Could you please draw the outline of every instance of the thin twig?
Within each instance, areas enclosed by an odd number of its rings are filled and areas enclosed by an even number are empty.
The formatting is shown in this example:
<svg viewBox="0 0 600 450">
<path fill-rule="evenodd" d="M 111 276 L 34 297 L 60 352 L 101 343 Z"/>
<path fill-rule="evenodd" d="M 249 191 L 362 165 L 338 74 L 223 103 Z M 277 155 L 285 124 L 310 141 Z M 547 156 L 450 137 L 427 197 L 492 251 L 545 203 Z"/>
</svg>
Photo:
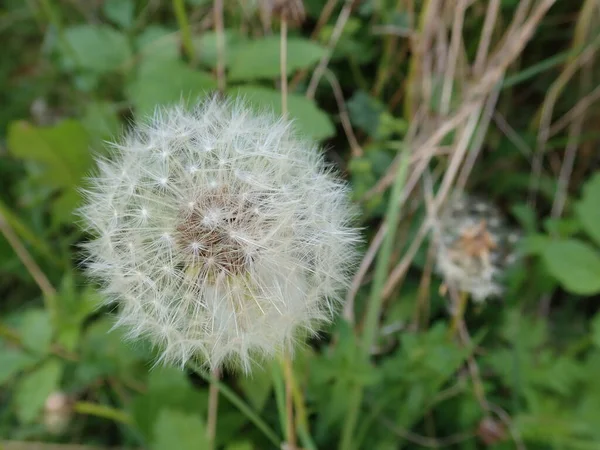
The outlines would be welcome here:
<svg viewBox="0 0 600 450">
<path fill-rule="evenodd" d="M 442 449 L 465 441 L 474 438 L 475 434 L 471 432 L 464 432 L 441 438 L 435 438 L 419 435 L 410 431 L 410 430 L 399 427 L 390 420 L 380 415 L 379 419 L 383 425 L 398 436 L 408 441 L 421 446 L 429 448 Z"/>
<path fill-rule="evenodd" d="M 466 157 L 461 171 L 458 177 L 457 184 L 457 189 L 460 191 L 464 190 L 466 186 L 467 180 L 474 166 L 476 160 L 483 146 L 483 143 L 489 127 L 499 96 L 501 85 L 501 81 L 499 81 L 495 90 L 489 95 L 483 108 L 483 111 L 474 136 L 469 147 L 469 151 Z"/>
<path fill-rule="evenodd" d="M 567 112 L 550 127 L 548 136 L 553 137 L 565 128 L 575 120 L 575 118 L 585 113 L 588 108 L 596 101 L 600 100 L 600 85 L 587 95 L 579 100 L 576 105 Z"/>
<path fill-rule="evenodd" d="M 543 158 L 545 151 L 547 142 L 550 136 L 550 126 L 555 105 L 558 100 L 560 94 L 568 82 L 574 75 L 580 67 L 592 60 L 593 57 L 600 47 L 600 34 L 587 46 L 585 50 L 569 63 L 554 82 L 545 98 L 541 108 L 541 114 L 539 124 L 539 129 L 530 178 L 529 199 L 529 203 L 535 207 L 536 198 L 542 172 Z"/>
<path fill-rule="evenodd" d="M 333 12 L 335 7 L 337 4 L 338 0 L 328 0 L 321 11 L 320 15 L 314 28 L 311 34 L 311 39 L 316 39 L 324 25 L 327 23 Z"/>
<path fill-rule="evenodd" d="M 489 48 L 493 31 L 500 6 L 500 0 L 490 0 L 487 8 L 480 40 L 477 51 L 476 57 L 473 66 L 473 72 L 476 76 L 481 74 L 484 69 L 489 51 Z"/>
<path fill-rule="evenodd" d="M 573 169 L 580 138 L 582 131 L 585 118 L 585 109 L 583 113 L 578 115 L 573 121 L 569 129 L 569 135 L 564 158 L 561 167 L 557 183 L 557 188 L 551 211 L 551 217 L 555 219 L 559 218 L 562 214 L 567 198 L 569 182 Z M 582 91 L 586 90 L 591 85 L 591 71 L 592 67 L 589 62 L 583 69 L 580 76 L 582 83 Z"/>
<path fill-rule="evenodd" d="M 446 115 L 449 112 L 451 99 L 454 86 L 454 81 L 457 62 L 462 40 L 462 36 L 464 17 L 466 9 L 466 0 L 459 0 L 456 8 L 455 9 L 455 15 L 453 23 L 452 36 L 448 58 L 448 65 L 445 74 L 440 103 L 440 111 L 442 115 Z"/>
<path fill-rule="evenodd" d="M 533 151 L 529 145 L 525 141 L 514 129 L 507 121 L 502 114 L 496 111 L 493 116 L 494 121 L 500 131 L 502 131 L 504 134 L 510 141 L 526 158 L 530 159 Z"/>
<path fill-rule="evenodd" d="M 354 324 L 354 308 L 355 298 L 364 278 L 376 255 L 383 241 L 386 234 L 386 227 L 384 222 L 379 228 L 375 236 L 372 240 L 366 253 L 352 281 L 350 289 L 348 291 L 345 302 L 342 315 L 345 320 L 351 324 Z"/>
<path fill-rule="evenodd" d="M 506 426 L 511 434 L 517 450 L 526 450 L 526 447 L 523 441 L 519 431 L 514 425 L 508 413 L 501 408 L 497 405 L 493 403 L 488 403 L 490 410 L 495 413 L 498 417 Z"/>
<path fill-rule="evenodd" d="M 336 45 L 349 18 L 351 13 L 354 0 L 346 0 L 334 27 L 333 31 L 327 46 L 327 49 L 313 73 L 306 92 L 306 96 L 310 99 L 314 99 L 315 93 L 320 80 L 324 73 L 330 60 Z"/>
<path fill-rule="evenodd" d="M 363 150 L 357 140 L 350 121 L 347 110 L 341 87 L 333 72 L 328 69 L 324 72 L 326 77 L 330 83 L 337 103 L 341 122 L 351 148 L 351 153 L 353 157 L 359 157 L 363 156 Z"/>
<path fill-rule="evenodd" d="M 288 93 L 287 64 L 287 19 L 284 14 L 281 19 L 280 42 L 280 72 L 281 84 L 280 88 L 281 90 L 282 112 L 283 116 L 287 115 L 288 109 L 287 97 Z"/>
<path fill-rule="evenodd" d="M 226 88 L 225 69 L 225 40 L 224 31 L 223 8 L 223 0 L 214 0 L 213 13 L 214 11 L 214 21 L 216 37 L 216 41 L 217 61 L 216 65 L 217 83 L 219 92 L 224 93 Z"/>
<path fill-rule="evenodd" d="M 32 277 L 46 298 L 51 299 L 55 297 L 57 293 L 56 291 L 46 276 L 37 264 L 11 227 L 5 219 L 1 211 L 0 212 L 0 231 L 4 236 Z"/>
</svg>

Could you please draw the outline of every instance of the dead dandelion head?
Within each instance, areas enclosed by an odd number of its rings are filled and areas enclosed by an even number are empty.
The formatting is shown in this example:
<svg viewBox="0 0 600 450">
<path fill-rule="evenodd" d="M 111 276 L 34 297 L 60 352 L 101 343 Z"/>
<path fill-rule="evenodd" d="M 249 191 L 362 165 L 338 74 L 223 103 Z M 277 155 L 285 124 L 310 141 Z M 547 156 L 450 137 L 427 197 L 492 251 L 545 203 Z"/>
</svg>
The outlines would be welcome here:
<svg viewBox="0 0 600 450">
<path fill-rule="evenodd" d="M 452 200 L 442 215 L 438 224 L 437 255 L 437 272 L 444 277 L 447 284 L 460 291 L 469 293 L 474 300 L 481 301 L 487 298 L 500 295 L 503 291 L 502 276 L 506 268 L 515 259 L 514 246 L 519 237 L 518 233 L 508 228 L 502 215 L 496 207 L 479 199 L 463 195 Z"/>
</svg>

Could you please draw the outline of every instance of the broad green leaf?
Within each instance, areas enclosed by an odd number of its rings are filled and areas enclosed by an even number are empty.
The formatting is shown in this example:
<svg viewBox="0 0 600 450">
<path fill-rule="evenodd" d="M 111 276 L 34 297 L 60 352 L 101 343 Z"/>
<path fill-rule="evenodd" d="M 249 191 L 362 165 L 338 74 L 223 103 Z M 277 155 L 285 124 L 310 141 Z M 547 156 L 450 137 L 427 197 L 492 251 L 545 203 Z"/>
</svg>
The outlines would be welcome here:
<svg viewBox="0 0 600 450">
<path fill-rule="evenodd" d="M 0 385 L 1 385 L 23 370 L 29 367 L 36 362 L 35 358 L 16 348 L 10 348 L 0 347 Z"/>
<path fill-rule="evenodd" d="M 255 410 L 260 411 L 264 408 L 265 404 L 268 399 L 273 387 L 273 381 L 269 371 L 265 370 L 257 370 L 252 375 L 240 378 L 239 383 L 241 389 L 251 405 Z"/>
<path fill-rule="evenodd" d="M 25 347 L 36 354 L 44 355 L 49 352 L 52 336 L 52 325 L 47 311 L 40 309 L 31 309 L 24 313 L 19 330 L 22 342 Z"/>
<path fill-rule="evenodd" d="M 582 198 L 576 203 L 575 210 L 581 224 L 587 234 L 594 240 L 596 244 L 600 246 L 600 171 L 587 181 L 583 189 L 583 193 Z"/>
<path fill-rule="evenodd" d="M 292 94 L 288 94 L 288 108 L 290 117 L 294 120 L 297 129 L 300 133 L 309 137 L 315 140 L 321 140 L 335 135 L 335 129 L 328 115 L 317 107 L 315 103 L 302 95 Z M 281 114 L 281 92 L 272 89 L 256 86 L 244 86 L 231 89 L 232 93 L 246 97 L 250 104 L 259 110 L 264 108 L 271 109 L 277 114 Z"/>
<path fill-rule="evenodd" d="M 248 442 L 237 442 L 230 444 L 225 447 L 225 450 L 253 450 L 254 448 L 252 444 Z"/>
<path fill-rule="evenodd" d="M 76 289 L 74 274 L 70 271 L 66 271 L 63 277 L 57 301 L 59 311 L 58 318 L 58 332 L 57 341 L 61 346 L 70 351 L 75 351 L 80 341 L 80 337 L 82 330 L 82 326 L 85 319 L 91 315 L 101 303 L 101 297 L 92 287 L 88 286 L 81 290 Z"/>
<path fill-rule="evenodd" d="M 127 29 L 133 24 L 135 5 L 133 0 L 106 0 L 103 5 L 103 10 L 104 14 L 109 20 L 123 28 Z"/>
<path fill-rule="evenodd" d="M 76 367 L 75 376 L 78 383 L 84 385 L 91 383 L 100 377 L 107 376 L 136 377 L 139 369 L 143 369 L 146 374 L 147 368 L 142 363 L 148 355 L 143 355 L 139 344 L 134 347 L 131 343 L 125 341 L 121 328 L 112 329 L 113 323 L 110 318 L 103 318 L 92 323 L 86 330 L 79 343 L 81 361 Z"/>
<path fill-rule="evenodd" d="M 210 447 L 206 434 L 204 423 L 199 415 L 182 413 L 182 412 L 165 408 L 160 413 L 153 430 L 154 437 L 154 441 L 150 448 L 153 450 L 208 450 Z"/>
<path fill-rule="evenodd" d="M 599 348 L 600 348 L 600 313 L 596 313 L 596 314 L 592 320 L 591 325 L 591 337 L 594 344 Z"/>
<path fill-rule="evenodd" d="M 280 38 L 278 34 L 260 39 L 244 42 L 237 45 L 231 50 L 229 69 L 229 80 L 234 81 L 245 81 L 269 78 L 275 78 L 280 76 Z M 321 46 L 307 39 L 298 37 L 289 37 L 287 44 L 287 75 L 292 74 L 295 70 L 309 68 L 318 62 L 326 50 Z"/>
<path fill-rule="evenodd" d="M 69 47 L 66 51 L 66 56 L 73 57 L 76 65 L 84 69 L 100 73 L 104 73 L 116 70 L 122 67 L 132 59 L 132 52 L 127 37 L 122 33 L 109 26 L 103 25 L 90 25 L 86 24 L 69 27 L 65 32 L 65 37 Z"/>
<path fill-rule="evenodd" d="M 47 181 L 53 187 L 74 186 L 88 169 L 91 161 L 91 157 L 88 150 L 88 135 L 80 122 L 68 119 L 52 127 L 37 127 L 24 121 L 17 121 L 10 124 L 8 132 L 8 145 L 11 152 L 14 156 L 24 160 L 39 162 L 45 165 L 49 172 Z"/>
<path fill-rule="evenodd" d="M 136 39 L 136 46 L 143 58 L 151 58 L 155 60 L 160 60 L 164 63 L 168 60 L 179 60 L 180 56 L 178 35 L 176 30 L 171 29 L 156 25 L 149 25 Z"/>
<path fill-rule="evenodd" d="M 192 69 L 181 61 L 167 61 L 148 58 L 140 65 L 136 78 L 128 86 L 128 95 L 134 106 L 139 117 L 152 113 L 156 106 L 172 104 L 185 100 L 192 101 L 196 98 L 205 94 L 216 86 L 214 79 L 208 73 Z"/>
<path fill-rule="evenodd" d="M 582 295 L 592 295 L 600 292 L 600 254 L 592 247 L 580 241 L 573 239 L 553 241 L 548 244 L 542 253 L 543 259 L 549 271 L 559 282 L 565 290 L 572 293 Z"/>
<path fill-rule="evenodd" d="M 166 408 L 186 413 L 205 414 L 208 395 L 204 392 L 193 388 L 186 375 L 182 370 L 170 367 L 160 367 L 151 371 L 148 378 L 148 391 L 136 397 L 131 406 L 134 419 L 139 430 L 147 439 L 151 439 L 156 420 L 160 412 Z"/>
<path fill-rule="evenodd" d="M 351 122 L 357 127 L 368 133 L 371 136 L 376 136 L 379 128 L 381 115 L 385 112 L 385 106 L 377 99 L 372 97 L 367 93 L 361 90 L 357 90 L 347 103 L 348 110 Z"/>
<path fill-rule="evenodd" d="M 114 104 L 107 102 L 97 102 L 93 101 L 86 104 L 83 116 L 81 120 L 90 137 L 95 142 L 99 142 L 111 139 L 118 135 L 120 128 L 119 120 L 117 116 L 116 108 Z"/>
<path fill-rule="evenodd" d="M 201 65 L 212 68 L 216 67 L 217 59 L 217 55 L 216 32 L 208 31 L 193 39 L 194 43 L 194 47 L 197 51 L 199 61 Z M 225 49 L 231 49 L 236 48 L 239 44 L 243 42 L 242 37 L 235 30 L 224 30 L 224 41 Z M 225 51 L 224 56 L 225 66 L 229 66 L 232 56 L 231 51 Z"/>
<path fill-rule="evenodd" d="M 59 389 L 59 385 L 63 367 L 59 361 L 55 359 L 50 359 L 30 373 L 22 377 L 19 381 L 16 387 L 14 401 L 17 416 L 22 423 L 30 423 L 34 421 L 42 409 L 47 398 L 51 393 Z"/>
<path fill-rule="evenodd" d="M 84 127 L 80 122 L 73 120 L 65 120 L 51 127 L 37 127 L 24 121 L 17 121 L 10 124 L 8 131 L 8 146 L 11 153 L 16 157 L 26 161 L 41 164 L 44 170 L 35 174 L 36 179 L 44 188 L 59 189 L 63 192 L 53 200 L 53 214 L 54 224 L 72 220 L 71 212 L 79 201 L 77 186 L 90 168 L 92 159 L 89 149 L 89 137 Z"/>
</svg>

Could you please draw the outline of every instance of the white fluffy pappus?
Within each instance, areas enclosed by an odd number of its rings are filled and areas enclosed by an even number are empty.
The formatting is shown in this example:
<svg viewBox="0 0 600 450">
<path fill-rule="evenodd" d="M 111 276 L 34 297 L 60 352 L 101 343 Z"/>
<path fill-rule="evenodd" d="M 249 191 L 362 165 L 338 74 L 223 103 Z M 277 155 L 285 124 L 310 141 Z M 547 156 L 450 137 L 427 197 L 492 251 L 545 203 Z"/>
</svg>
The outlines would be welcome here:
<svg viewBox="0 0 600 450">
<path fill-rule="evenodd" d="M 180 106 L 157 110 L 153 118 L 136 126 L 114 149 L 110 159 L 99 159 L 97 174 L 90 179 L 90 187 L 84 191 L 86 202 L 79 212 L 87 229 L 96 237 L 85 244 L 87 274 L 100 281 L 107 301 L 119 304 L 117 325 L 124 326 L 130 338 L 145 336 L 161 349 L 160 361 L 182 365 L 192 358 L 214 369 L 226 364 L 249 372 L 254 358 L 271 357 L 283 351 L 291 352 L 298 335 L 315 333 L 320 323 L 331 320 L 356 258 L 357 231 L 352 225 L 355 213 L 348 199 L 348 188 L 324 161 L 322 153 L 315 145 L 296 137 L 290 122 L 266 113 L 257 114 L 242 100 L 222 100 L 213 96 L 190 109 Z"/>
<path fill-rule="evenodd" d="M 520 237 L 518 232 L 509 228 L 500 211 L 493 205 L 480 199 L 462 194 L 451 199 L 443 214 L 437 227 L 437 247 L 436 264 L 437 272 L 442 275 L 447 283 L 458 290 L 469 294 L 474 301 L 480 302 L 488 298 L 500 296 L 504 291 L 503 276 L 507 267 L 516 259 L 515 246 Z"/>
</svg>

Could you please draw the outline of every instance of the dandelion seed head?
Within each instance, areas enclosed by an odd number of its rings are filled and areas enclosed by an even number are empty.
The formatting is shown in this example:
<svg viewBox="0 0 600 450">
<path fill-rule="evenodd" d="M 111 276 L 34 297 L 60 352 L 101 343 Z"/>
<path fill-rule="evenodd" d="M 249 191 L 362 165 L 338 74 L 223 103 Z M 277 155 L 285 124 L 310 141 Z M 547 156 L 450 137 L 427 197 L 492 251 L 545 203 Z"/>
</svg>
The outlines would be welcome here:
<svg viewBox="0 0 600 450">
<path fill-rule="evenodd" d="M 299 335 L 314 333 L 320 324 L 331 319 L 356 257 L 357 232 L 352 226 L 354 212 L 348 201 L 347 188 L 324 161 L 319 149 L 296 136 L 290 123 L 267 114 L 256 114 L 242 101 L 221 100 L 214 97 L 189 110 L 179 106 L 157 111 L 152 120 L 136 125 L 120 144 L 114 144 L 112 159 L 102 159 L 85 195 L 87 201 L 80 211 L 85 226 L 95 237 L 85 244 L 88 274 L 100 281 L 107 302 L 119 304 L 117 325 L 126 327 L 130 338 L 145 336 L 161 349 L 161 361 L 182 365 L 194 358 L 213 369 L 226 364 L 249 371 L 253 360 L 291 350 Z"/>
<path fill-rule="evenodd" d="M 516 261 L 515 246 L 520 236 L 517 231 L 510 229 L 500 211 L 492 204 L 466 195 L 462 195 L 451 200 L 442 215 L 437 228 L 437 243 L 436 268 L 438 273 L 444 277 L 446 283 L 460 291 L 469 293 L 473 300 L 480 302 L 487 298 L 500 296 L 504 289 L 502 279 L 507 267 Z"/>
</svg>

